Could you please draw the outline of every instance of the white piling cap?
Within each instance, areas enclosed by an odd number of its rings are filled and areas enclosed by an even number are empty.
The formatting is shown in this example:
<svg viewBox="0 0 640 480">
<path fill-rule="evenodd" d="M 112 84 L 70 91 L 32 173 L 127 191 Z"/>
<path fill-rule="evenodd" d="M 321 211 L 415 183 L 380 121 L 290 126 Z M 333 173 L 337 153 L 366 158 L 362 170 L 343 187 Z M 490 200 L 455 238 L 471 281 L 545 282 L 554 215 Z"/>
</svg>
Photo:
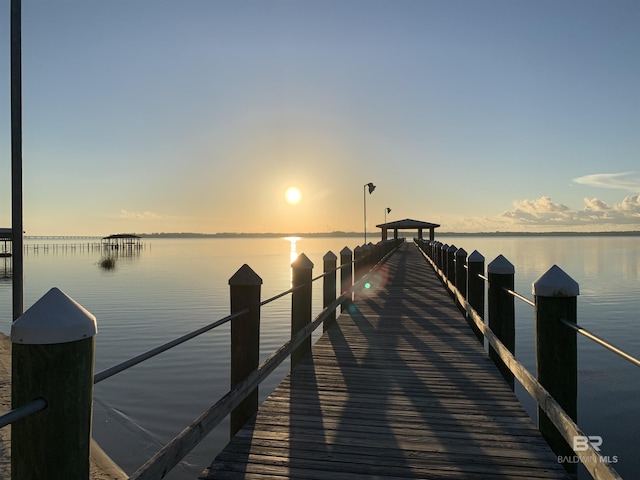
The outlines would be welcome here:
<svg viewBox="0 0 640 480">
<path fill-rule="evenodd" d="M 292 268 L 307 269 L 311 270 L 314 266 L 313 262 L 303 253 L 301 253 L 291 265 Z"/>
<path fill-rule="evenodd" d="M 474 250 L 468 257 L 468 261 L 471 262 L 483 262 L 485 261 L 485 257 L 476 250 Z"/>
<path fill-rule="evenodd" d="M 331 251 L 328 251 L 323 257 L 323 261 L 335 261 L 337 260 L 337 256 Z"/>
<path fill-rule="evenodd" d="M 546 297 L 574 297 L 579 295 L 579 284 L 574 280 L 557 265 L 553 265 L 549 270 L 533 282 L 532 287 L 532 292 L 535 296 Z"/>
<path fill-rule="evenodd" d="M 500 253 L 487 267 L 487 273 L 494 274 L 507 274 L 507 275 L 515 273 L 515 266 Z"/>
<path fill-rule="evenodd" d="M 57 344 L 70 342 L 92 337 L 97 333 L 96 317 L 59 289 L 54 287 L 35 303 L 12 324 L 11 333 L 11 339 L 13 343 L 32 344 Z"/>
</svg>

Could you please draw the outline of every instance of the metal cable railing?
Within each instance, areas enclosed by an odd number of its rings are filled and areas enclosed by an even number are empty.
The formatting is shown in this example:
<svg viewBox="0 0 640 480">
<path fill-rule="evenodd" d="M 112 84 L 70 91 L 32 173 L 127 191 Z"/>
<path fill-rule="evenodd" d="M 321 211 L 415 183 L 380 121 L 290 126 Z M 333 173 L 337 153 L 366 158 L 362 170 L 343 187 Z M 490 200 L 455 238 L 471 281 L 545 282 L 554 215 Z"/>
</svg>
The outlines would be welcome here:
<svg viewBox="0 0 640 480">
<path fill-rule="evenodd" d="M 535 307 L 535 302 L 534 302 L 520 294 L 513 290 L 507 288 L 503 288 L 504 291 L 516 298 L 529 305 L 533 307 Z"/>
<path fill-rule="evenodd" d="M 560 322 L 598 344 L 604 347 L 626 360 L 640 367 L 640 360 L 628 353 L 613 345 L 609 342 L 578 325 L 565 319 L 560 319 Z M 514 290 L 503 287 L 503 290 L 512 296 L 533 307 L 536 306 L 535 302 L 520 294 Z M 489 279 L 487 276 L 480 274 L 476 275 L 489 284 Z M 468 265 L 464 264 L 464 268 L 468 270 Z"/>
<path fill-rule="evenodd" d="M 14 409 L 0 417 L 0 428 L 1 428 L 47 408 L 47 401 L 43 398 L 37 398 L 21 406 Z"/>
<path fill-rule="evenodd" d="M 107 369 L 100 372 L 94 376 L 94 385 L 116 374 L 124 371 L 140 363 L 183 343 L 230 321 L 235 318 L 245 314 L 250 310 L 245 309 L 241 311 L 225 317 L 212 323 L 176 339 L 154 348 L 146 352 Z"/>
<path fill-rule="evenodd" d="M 94 385 L 112 376 L 122 372 L 157 355 L 175 347 L 181 344 L 213 329 L 226 323 L 248 312 L 248 308 L 241 311 L 225 317 L 212 323 L 164 344 L 154 348 L 137 356 L 113 366 L 98 373 L 94 377 Z M 289 289 L 265 300 L 260 303 L 261 307 L 270 303 L 299 289 L 308 285 L 305 283 Z M 334 273 L 344 267 L 355 263 L 355 260 L 341 265 L 312 279 L 311 283 L 328 275 Z"/>
<path fill-rule="evenodd" d="M 627 353 L 596 335 L 574 323 L 563 318 L 559 321 L 566 326 L 572 329 L 616 354 L 634 364 L 637 366 L 640 366 L 640 360 Z"/>
<path fill-rule="evenodd" d="M 317 326 L 327 320 L 335 321 L 336 309 L 350 299 L 353 293 L 365 287 L 366 281 L 373 273 L 397 248 L 397 242 L 374 250 L 321 274 L 314 278 L 305 279 L 302 284 L 289 289 L 259 303 L 260 307 L 304 287 L 309 288 L 309 293 L 303 294 L 306 298 L 300 297 L 298 303 L 311 302 L 311 284 L 317 280 L 324 278 L 323 293 L 323 302 L 326 306 L 316 319 L 304 326 L 262 364 L 250 373 L 240 373 L 246 377 L 222 398 L 168 444 L 155 456 L 136 471 L 130 478 L 138 480 L 156 478 L 160 478 L 173 467 L 217 424 L 243 402 L 262 380 L 286 358 L 294 353 L 300 354 L 300 348 Z M 252 308 L 243 309 L 179 337 L 102 371 L 91 377 L 91 371 L 87 371 L 87 382 L 90 378 L 94 385 L 211 330 L 225 324 L 238 317 L 255 314 Z M 30 401 L 0 417 L 0 428 L 47 408 L 49 403 L 53 406 L 63 404 L 58 397 L 51 398 L 50 402 L 43 396 Z M 336 271 L 353 265 L 360 267 L 359 272 L 353 272 L 359 280 L 353 283 L 350 277 L 342 275 L 340 289 L 343 293 L 335 299 L 337 283 L 335 277 Z M 305 320 L 299 311 L 294 315 L 294 308 L 292 305 L 292 327 L 294 318 Z M 253 302 L 258 303 L 260 292 L 259 288 Z M 87 399 L 93 394 L 90 390 Z M 250 302 L 244 305 L 254 305 Z"/>
</svg>

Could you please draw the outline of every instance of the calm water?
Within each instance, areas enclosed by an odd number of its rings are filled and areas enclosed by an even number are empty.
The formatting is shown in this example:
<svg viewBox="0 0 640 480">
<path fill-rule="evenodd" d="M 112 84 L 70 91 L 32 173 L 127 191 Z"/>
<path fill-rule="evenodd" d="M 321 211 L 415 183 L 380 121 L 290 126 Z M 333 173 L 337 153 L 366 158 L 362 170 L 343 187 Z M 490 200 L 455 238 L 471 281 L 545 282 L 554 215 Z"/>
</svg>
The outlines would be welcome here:
<svg viewBox="0 0 640 480">
<path fill-rule="evenodd" d="M 353 249 L 361 238 L 303 238 L 294 243 L 290 239 L 272 238 L 268 239 L 151 239 L 139 254 L 118 257 L 115 270 L 106 271 L 99 267 L 100 252 L 87 250 L 29 250 L 25 256 L 25 306 L 30 306 L 53 286 L 57 286 L 97 316 L 99 333 L 96 339 L 96 372 L 229 314 L 228 279 L 246 262 L 263 278 L 262 299 L 290 288 L 290 260 L 302 251 L 315 263 L 314 276 L 322 271 L 322 257 L 329 249 L 337 253 L 346 245 Z M 100 445 L 130 474 L 229 389 L 229 326 L 225 325 L 95 386 L 94 434 Z M 438 237 L 440 241 L 483 253 L 488 263 L 502 252 L 516 267 L 516 290 L 532 299 L 530 283 L 556 263 L 581 284 L 578 305 L 579 324 L 635 355 L 640 357 L 640 249 L 637 237 Z M 600 435 L 603 439 L 602 454 L 618 457 L 617 471 L 631 479 L 640 468 L 634 449 L 640 417 L 640 370 L 579 335 L 579 425 L 589 435 Z M 264 306 L 261 328 L 261 356 L 263 360 L 284 342 L 289 334 L 290 296 Z M 228 441 L 228 423 L 224 422 L 167 477 L 173 479 L 194 479 Z M 517 301 L 516 355 L 530 371 L 535 372 L 532 307 Z M 5 262 L 0 258 L 0 331 L 10 332 L 11 304 L 11 280 L 3 277 Z M 288 371 L 289 365 L 284 363 L 260 388 L 264 399 Z M 528 411 L 535 417 L 535 405 L 520 387 L 517 392 Z M 314 313 L 321 311 L 320 281 L 314 289 Z"/>
</svg>

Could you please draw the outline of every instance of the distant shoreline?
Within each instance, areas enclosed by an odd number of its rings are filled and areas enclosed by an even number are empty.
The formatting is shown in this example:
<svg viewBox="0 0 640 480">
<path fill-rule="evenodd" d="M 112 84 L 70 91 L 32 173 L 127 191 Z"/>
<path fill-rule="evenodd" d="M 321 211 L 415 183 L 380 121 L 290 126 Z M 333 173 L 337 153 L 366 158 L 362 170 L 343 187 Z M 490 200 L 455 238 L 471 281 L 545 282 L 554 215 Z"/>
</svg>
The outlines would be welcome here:
<svg viewBox="0 0 640 480">
<path fill-rule="evenodd" d="M 363 232 L 314 232 L 310 233 L 218 233 L 214 234 L 194 233 L 166 233 L 136 234 L 143 238 L 261 238 L 300 237 L 311 238 L 316 237 L 320 238 L 327 237 L 354 237 L 363 236 Z M 472 232 L 436 232 L 436 237 L 443 236 L 463 236 L 467 237 L 474 236 L 503 237 L 560 236 L 640 236 L 640 231 L 631 231 L 617 232 L 614 231 L 610 232 Z M 380 232 L 367 232 L 367 235 L 376 238 L 379 236 Z M 403 232 L 399 232 L 401 237 Z"/>
<path fill-rule="evenodd" d="M 185 232 L 149 233 L 134 233 L 142 238 L 158 239 L 163 238 L 272 238 L 290 237 L 321 238 L 357 237 L 362 236 L 364 232 L 348 232 L 337 231 L 333 232 L 281 233 L 242 233 L 238 232 L 204 233 Z M 563 231 L 549 232 L 519 232 L 498 231 L 494 232 L 436 232 L 436 238 L 444 236 L 475 237 L 536 237 L 540 236 L 551 237 L 557 236 L 568 237 L 593 236 L 640 236 L 640 231 L 620 231 L 586 232 Z M 25 235 L 25 240 L 44 239 L 62 239 L 77 238 L 98 239 L 103 237 L 94 235 L 80 236 L 47 236 L 41 235 L 33 236 Z M 377 240 L 380 234 L 379 232 L 366 232 L 369 237 Z M 402 231 L 399 236 L 404 236 Z M 413 235 L 407 235 L 410 239 Z"/>
</svg>

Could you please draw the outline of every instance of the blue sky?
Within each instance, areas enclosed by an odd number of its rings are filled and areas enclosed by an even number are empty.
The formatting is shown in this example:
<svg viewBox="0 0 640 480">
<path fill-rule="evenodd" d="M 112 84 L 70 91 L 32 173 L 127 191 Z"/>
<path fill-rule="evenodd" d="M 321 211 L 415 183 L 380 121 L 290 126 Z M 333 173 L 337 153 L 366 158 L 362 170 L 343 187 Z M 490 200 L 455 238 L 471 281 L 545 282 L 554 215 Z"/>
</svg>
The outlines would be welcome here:
<svg viewBox="0 0 640 480">
<path fill-rule="evenodd" d="M 372 181 L 378 188 L 366 199 L 369 230 L 384 220 L 384 208 L 393 209 L 386 219 L 412 218 L 440 223 L 443 231 L 639 230 L 640 222 L 640 2 L 615 0 L 461 1 L 344 0 L 340 1 L 77 0 L 23 0 L 24 216 L 26 234 L 98 234 L 159 231 L 248 232 L 360 231 L 363 227 L 363 185 Z M 0 118 L 0 226 L 10 226 L 9 2 L 3 2 L 1 19 Z M 300 204 L 288 205 L 283 192 L 294 185 L 303 192 Z"/>
</svg>

